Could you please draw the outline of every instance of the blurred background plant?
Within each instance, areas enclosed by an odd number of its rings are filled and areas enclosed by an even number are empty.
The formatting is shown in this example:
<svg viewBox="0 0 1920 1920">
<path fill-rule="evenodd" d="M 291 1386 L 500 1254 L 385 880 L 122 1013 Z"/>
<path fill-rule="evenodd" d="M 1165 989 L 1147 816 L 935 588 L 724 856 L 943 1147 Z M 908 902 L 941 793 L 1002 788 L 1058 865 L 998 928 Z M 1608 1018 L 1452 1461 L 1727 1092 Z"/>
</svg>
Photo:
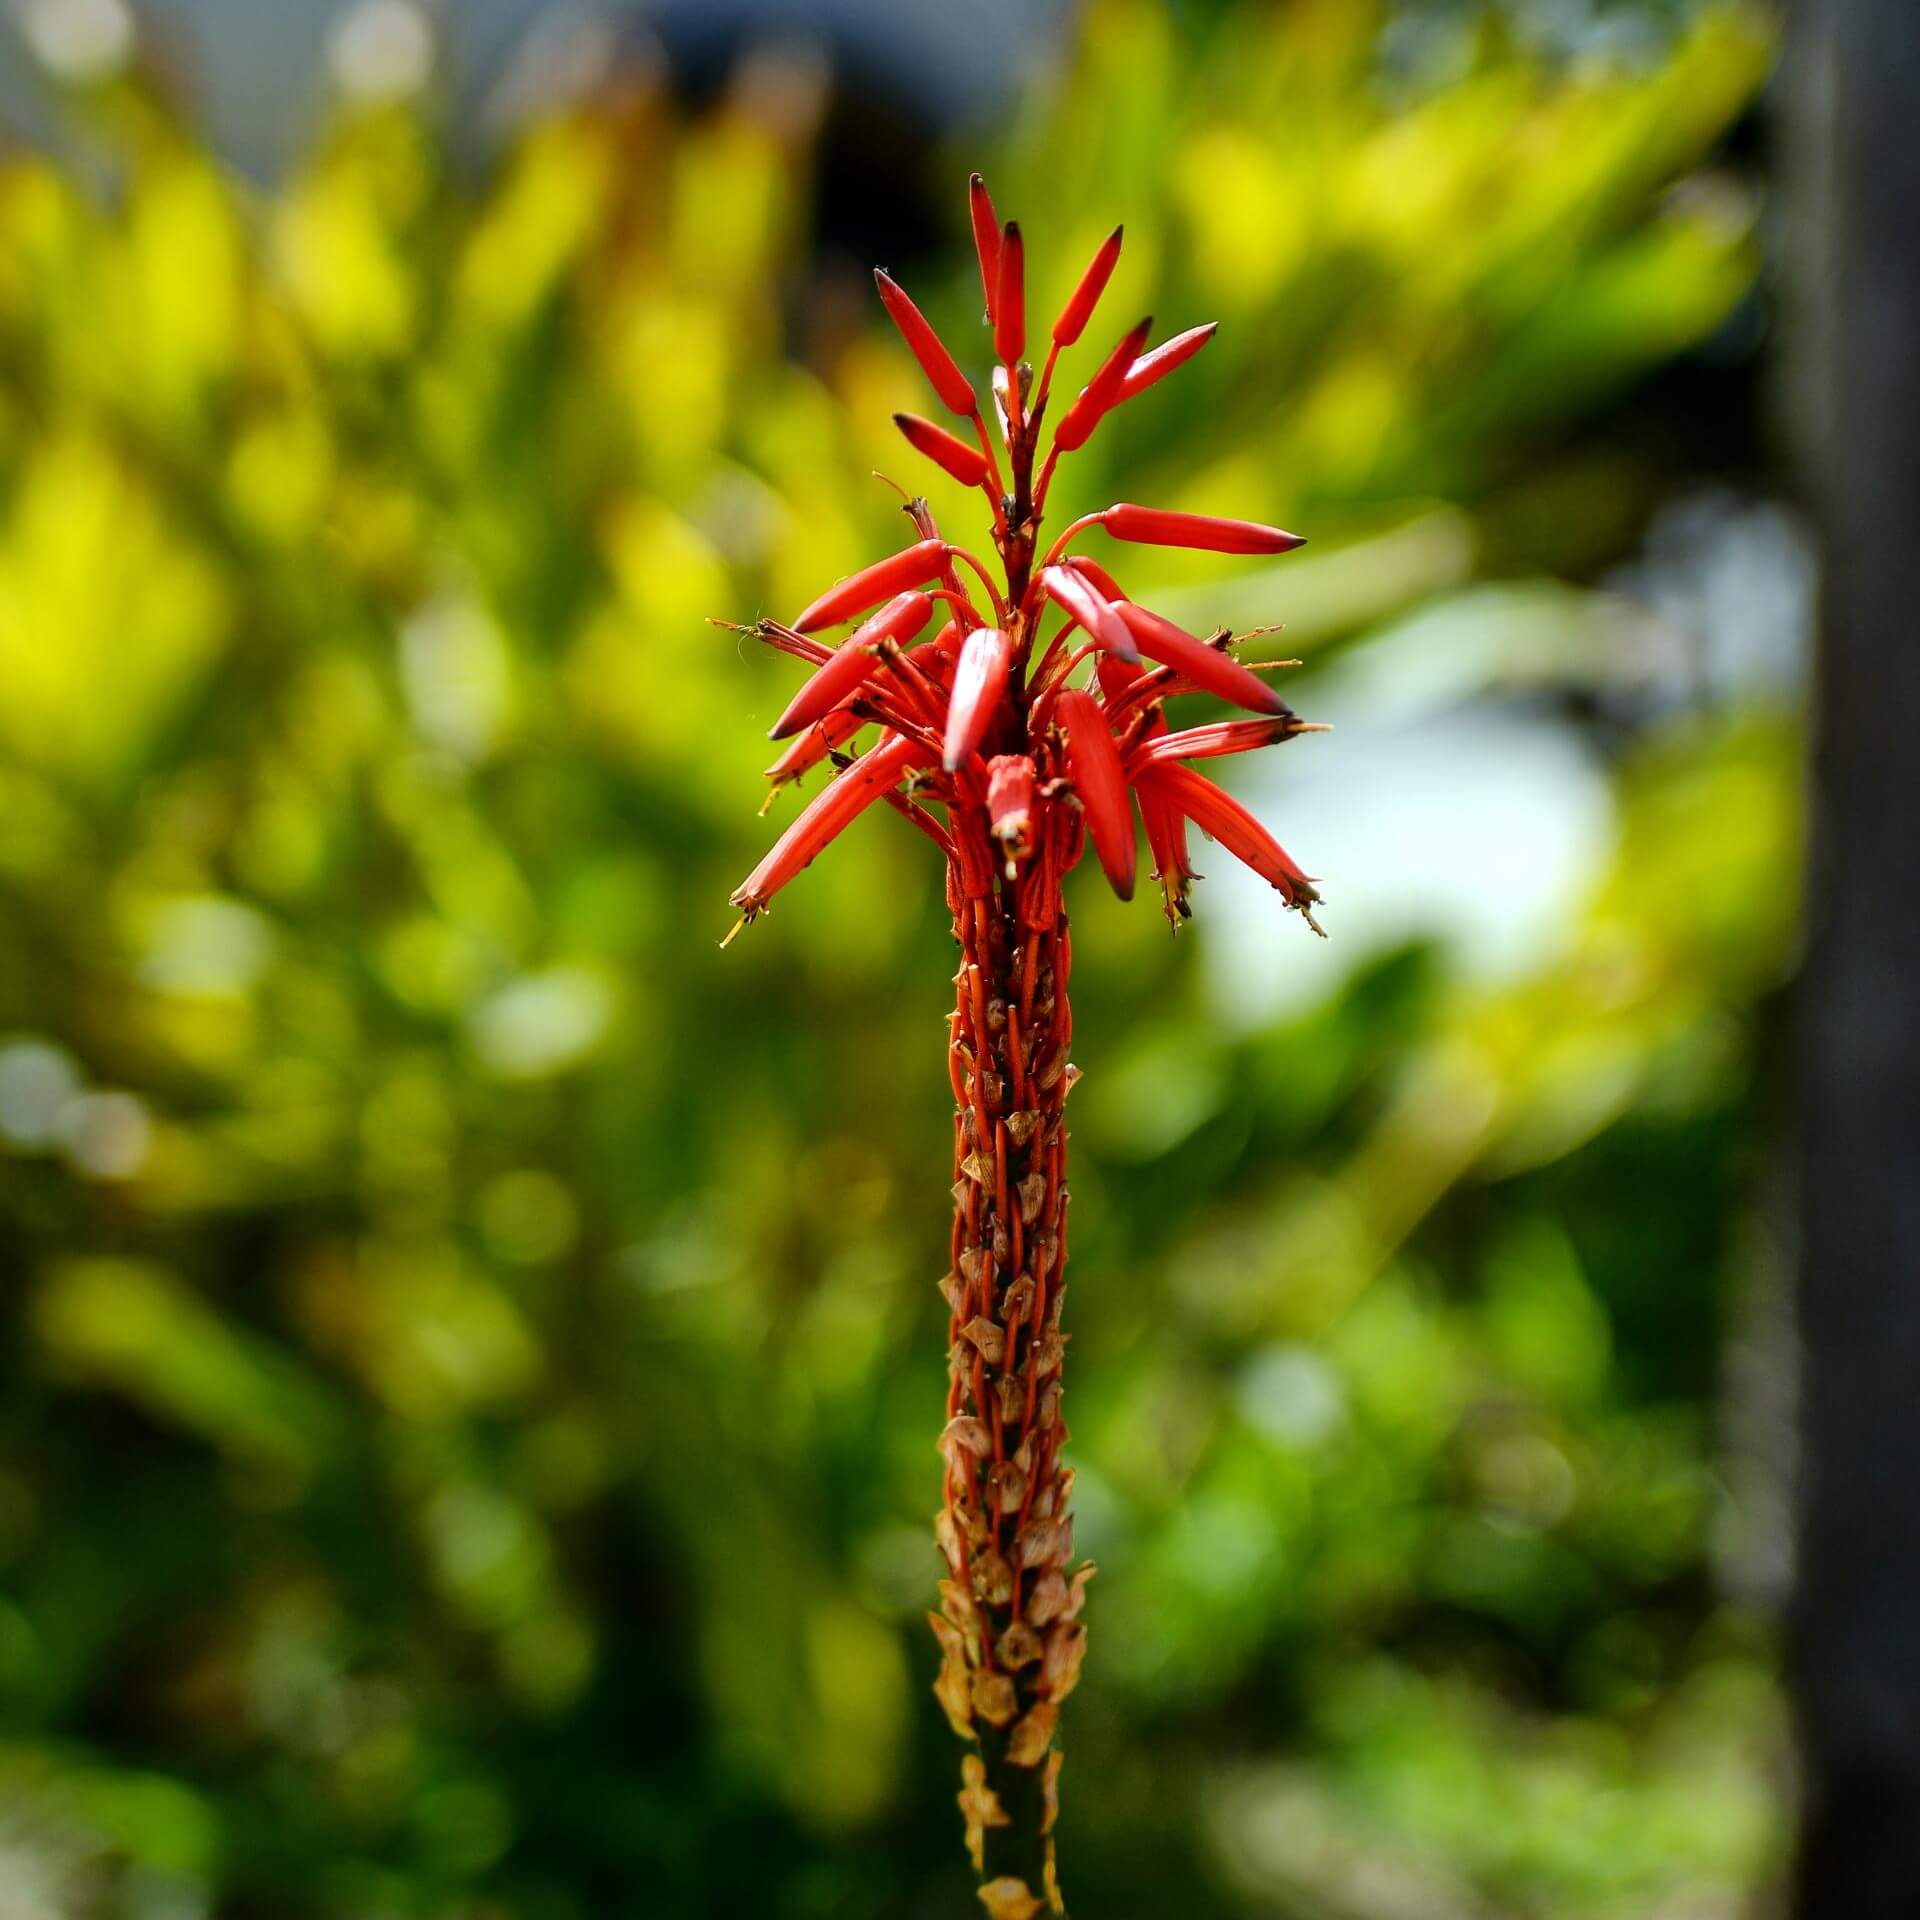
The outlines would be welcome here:
<svg viewBox="0 0 1920 1920">
<path fill-rule="evenodd" d="M 784 704 L 789 678 L 702 617 L 780 611 L 898 537 L 889 412 L 918 402 L 912 367 L 867 302 L 846 102 L 817 46 L 751 44 L 697 100 L 614 44 L 476 163 L 449 140 L 428 16 L 384 0 L 336 34 L 331 117 L 286 179 L 244 186 L 211 153 L 109 1 L 21 16 L 62 79 L 63 156 L 0 160 L 0 1762 L 0 1915 L 574 1920 L 613 1914 L 960 1915 L 947 1733 L 926 1693 L 944 1220 L 916 1178 L 946 1138 L 936 987 L 949 967 L 937 874 L 890 820 L 864 826 L 724 959 L 725 897 L 765 840 L 749 727 Z M 1796 523 L 1768 499 L 1753 370 L 1764 326 L 1752 113 L 1771 42 L 1749 12 L 1616 8 L 1571 38 L 1529 10 L 1097 1 L 1017 112 L 932 155 L 866 131 L 898 265 L 952 338 L 978 316 L 959 195 L 916 201 L 978 163 L 1069 272 L 1117 217 L 1129 230 L 1113 310 L 1224 324 L 1194 368 L 1116 417 L 1059 512 L 1129 496 L 1299 525 L 1315 544 L 1269 574 L 1163 557 L 1139 589 L 1198 623 L 1284 621 L 1300 710 L 1340 725 L 1252 794 L 1330 895 L 1324 949 L 1217 859 L 1188 938 L 1078 888 L 1080 1028 L 1101 1066 L 1078 1093 L 1074 1428 L 1100 1656 L 1079 1696 L 1066 1841 L 1082 1912 L 1368 1920 L 1690 1920 L 1735 1912 L 1783 1862 L 1785 1734 L 1773 1633 L 1782 1533 L 1771 1466 L 1778 1228 L 1765 1203 L 1776 992 L 1790 958 L 1799 863 L 1798 719 L 1810 568 Z"/>
</svg>

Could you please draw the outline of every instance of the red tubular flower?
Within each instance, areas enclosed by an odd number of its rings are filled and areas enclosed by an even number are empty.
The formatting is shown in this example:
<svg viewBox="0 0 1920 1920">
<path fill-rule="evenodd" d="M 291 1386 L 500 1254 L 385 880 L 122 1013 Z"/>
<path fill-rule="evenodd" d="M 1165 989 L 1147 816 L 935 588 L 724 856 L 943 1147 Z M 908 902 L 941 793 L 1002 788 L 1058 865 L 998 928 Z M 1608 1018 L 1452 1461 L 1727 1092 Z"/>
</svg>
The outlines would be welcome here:
<svg viewBox="0 0 1920 1920">
<path fill-rule="evenodd" d="M 963 485 L 974 486 L 986 481 L 989 462 L 984 451 L 963 441 L 936 424 L 912 413 L 896 412 L 893 417 L 896 426 L 911 445 Z"/>
<path fill-rule="evenodd" d="M 1097 516 L 1113 536 L 1128 542 L 1199 549 L 1241 555 L 1285 553 L 1305 544 L 1304 538 L 1264 524 L 1206 515 L 1156 509 L 1121 502 Z"/>
<path fill-rule="evenodd" d="M 1203 776 L 1178 763 L 1148 763 L 1136 775 L 1142 786 L 1164 793 L 1183 814 L 1274 887 L 1294 907 L 1307 908 L 1320 898 L 1310 880 L 1244 805 Z"/>
<path fill-rule="evenodd" d="M 1060 566 L 1046 568 L 1041 575 L 1041 588 L 1067 615 L 1084 629 L 1090 638 L 1125 660 L 1137 660 L 1140 652 L 1127 624 L 1116 609 L 1074 569 Z"/>
<path fill-rule="evenodd" d="M 1124 229 L 1117 226 L 1097 251 L 1053 326 L 1051 338 L 1055 345 L 1064 348 L 1078 342 L 1111 276 L 1121 250 Z"/>
<path fill-rule="evenodd" d="M 1064 563 L 1077 573 L 1105 599 L 1117 607 L 1129 598 L 1112 574 L 1097 562 L 1086 556 L 1070 554 Z"/>
<path fill-rule="evenodd" d="M 887 311 L 942 402 L 961 417 L 970 417 L 979 410 L 974 389 L 915 303 L 882 269 L 875 269 L 876 284 Z"/>
<path fill-rule="evenodd" d="M 1011 366 L 1017 364 L 1025 351 L 1025 323 L 1026 319 L 1024 245 L 1019 224 L 1010 220 L 1004 228 L 1000 243 L 996 292 L 992 303 L 996 354 L 1002 363 Z"/>
<path fill-rule="evenodd" d="M 1127 601 L 1116 609 L 1117 615 L 1130 632 L 1141 654 L 1177 669 L 1196 688 L 1213 693 L 1257 712 L 1280 714 L 1288 710 L 1278 694 L 1249 669 L 1152 611 Z"/>
<path fill-rule="evenodd" d="M 924 501 L 909 504 L 920 540 L 831 587 L 789 628 L 767 620 L 748 630 L 813 670 L 776 730 L 797 735 L 770 772 L 777 785 L 843 749 L 866 724 L 879 727 L 879 745 L 841 766 L 732 897 L 745 923 L 876 800 L 903 814 L 942 858 L 959 962 L 949 1023 L 948 1074 L 954 1098 L 950 1264 L 939 1284 L 946 1311 L 947 1393 L 938 1442 L 942 1468 L 937 1702 L 968 1746 L 958 1801 L 982 1902 L 993 1920 L 1063 1913 L 1054 1852 L 1061 1708 L 1077 1681 L 1088 1632 L 1081 1618 L 1090 1567 L 1074 1565 L 1063 1373 L 1068 1188 L 1065 1101 L 1072 1083 L 1071 943 L 1063 881 L 1088 846 L 1121 898 L 1132 896 L 1137 865 L 1135 800 L 1172 924 L 1188 916 L 1188 823 L 1207 831 L 1312 922 L 1315 886 L 1243 806 L 1186 762 L 1276 743 L 1303 728 L 1265 683 L 1224 651 L 1132 601 L 1098 561 L 1065 551 L 1081 526 L 1101 524 L 1119 539 L 1260 555 L 1288 550 L 1295 537 L 1254 523 L 1119 504 L 1038 545 L 1056 460 L 1081 445 L 1107 411 L 1198 351 L 1211 329 L 1191 329 L 1144 356 L 1144 321 L 1109 353 L 1044 443 L 1045 389 L 1058 352 L 1079 342 L 1119 251 L 1118 230 L 1096 254 L 1054 327 L 1047 368 L 1030 403 L 1008 369 L 1025 349 L 1024 251 L 1017 226 L 999 227 L 983 182 L 973 177 L 969 203 L 996 354 L 993 420 L 980 418 L 972 386 L 910 300 L 882 273 L 877 280 L 887 309 L 944 403 L 975 424 L 981 451 L 912 414 L 895 416 L 909 442 L 966 485 L 988 482 L 995 566 L 940 537 Z M 1216 694 L 1260 714 L 1168 732 L 1165 700 L 1194 690 Z M 935 640 L 902 650 L 940 597 L 954 614 Z M 831 652 L 809 633 L 872 614 Z M 1067 614 L 1067 628 L 1036 650 L 1049 601 Z M 1070 685 L 1091 654 L 1091 685 Z"/>
<path fill-rule="evenodd" d="M 869 722 L 850 709 L 841 708 L 830 712 L 792 742 L 764 775 L 778 787 L 798 779 L 858 733 Z"/>
<path fill-rule="evenodd" d="M 787 739 L 818 720 L 850 696 L 882 664 L 878 646 L 883 641 L 897 642 L 919 631 L 931 615 L 933 603 L 924 592 L 902 592 L 851 634 L 800 690 L 770 732 L 770 739 Z"/>
<path fill-rule="evenodd" d="M 1124 901 L 1132 898 L 1137 857 L 1132 812 L 1125 772 L 1103 709 L 1090 693 L 1068 689 L 1055 703 L 1055 718 L 1065 738 L 1067 772 L 1083 809 L 1098 858 L 1116 894 Z"/>
<path fill-rule="evenodd" d="M 1055 453 L 1075 451 L 1082 447 L 1103 416 L 1119 401 L 1126 373 L 1133 364 L 1152 326 L 1150 315 L 1121 338 L 1088 385 L 1082 389 L 1055 431 Z"/>
<path fill-rule="evenodd" d="M 1017 861 L 1029 851 L 1031 818 L 1034 798 L 1035 766 L 1029 754 L 995 756 L 988 764 L 987 807 L 990 831 L 1011 859 Z"/>
<path fill-rule="evenodd" d="M 1208 323 L 1177 335 L 1135 360 L 1123 378 L 1120 399 L 1130 399 L 1153 385 L 1198 353 L 1217 332 L 1218 323 Z"/>
<path fill-rule="evenodd" d="M 1299 731 L 1299 724 L 1289 715 L 1265 719 L 1213 723 L 1173 733 L 1161 732 L 1146 739 L 1129 759 L 1129 770 L 1135 773 L 1142 766 L 1235 754 L 1277 743 Z"/>
<path fill-rule="evenodd" d="M 1136 787 L 1137 800 L 1154 865 L 1154 877 L 1162 888 L 1169 923 L 1176 931 L 1181 920 L 1192 917 L 1188 901 L 1193 873 L 1188 856 L 1186 820 L 1169 798 L 1151 785 Z"/>
<path fill-rule="evenodd" d="M 842 580 L 812 602 L 794 622 L 795 630 L 806 635 L 849 619 L 901 591 L 927 585 L 948 566 L 951 550 L 946 542 L 927 538 Z"/>
<path fill-rule="evenodd" d="M 963 646 L 955 671 L 944 736 L 943 765 L 948 773 L 957 770 L 978 749 L 998 711 L 1005 690 L 1010 656 L 1009 642 L 1003 630 L 983 627 L 970 634 Z"/>
<path fill-rule="evenodd" d="M 844 769 L 800 813 L 765 858 L 731 896 L 732 903 L 745 909 L 748 920 L 764 909 L 772 896 L 790 881 L 856 816 L 900 781 L 912 768 L 929 763 L 931 756 L 914 740 L 892 736 Z"/>
</svg>

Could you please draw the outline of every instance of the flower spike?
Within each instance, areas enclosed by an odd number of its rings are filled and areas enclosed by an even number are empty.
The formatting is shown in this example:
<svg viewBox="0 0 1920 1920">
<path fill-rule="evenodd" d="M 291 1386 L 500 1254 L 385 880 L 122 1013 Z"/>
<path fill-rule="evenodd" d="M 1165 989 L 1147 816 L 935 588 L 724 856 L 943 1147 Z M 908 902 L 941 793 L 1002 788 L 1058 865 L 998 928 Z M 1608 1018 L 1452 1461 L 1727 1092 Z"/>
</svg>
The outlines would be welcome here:
<svg viewBox="0 0 1920 1920">
<path fill-rule="evenodd" d="M 1277 744 L 1307 729 L 1256 671 L 1230 656 L 1225 629 L 1202 639 L 1134 600 L 1101 562 L 1070 549 L 1095 525 L 1124 541 L 1246 554 L 1286 552 L 1296 536 L 1257 523 L 1118 504 L 1043 534 L 1051 476 L 1114 407 L 1193 357 L 1214 330 L 1195 327 L 1146 352 L 1146 320 L 1119 339 L 1040 445 L 1058 354 L 1081 340 L 1117 266 L 1119 228 L 1096 251 L 1055 322 L 1037 379 L 1027 367 L 1025 238 L 972 176 L 968 206 L 992 341 L 991 411 L 916 306 L 884 272 L 875 277 L 886 309 L 941 401 L 965 422 L 959 434 L 911 412 L 894 416 L 907 442 L 957 481 L 988 493 L 993 545 L 973 550 L 940 537 L 924 501 L 908 500 L 917 542 L 833 584 L 790 627 L 764 619 L 738 629 L 801 661 L 808 675 L 773 731 L 791 739 L 768 773 L 775 791 L 825 761 L 837 769 L 732 896 L 745 926 L 858 816 L 882 801 L 939 854 L 959 964 L 948 1022 L 948 1077 L 954 1101 L 950 1261 L 938 1284 L 945 1312 L 947 1389 L 937 1438 L 941 1469 L 937 1703 L 969 1748 L 957 1797 L 982 1905 L 1001 1920 L 1062 1914 L 1055 1845 L 1061 1707 L 1077 1682 L 1088 1631 L 1081 1618 L 1091 1566 L 1075 1562 L 1064 1379 L 1068 1141 L 1063 1108 L 1074 1081 L 1068 876 L 1089 852 L 1123 901 L 1134 894 L 1142 829 L 1170 925 L 1189 916 L 1189 827 L 1208 832 L 1312 922 L 1316 887 L 1244 806 L 1189 763 Z M 1199 692 L 1252 712 L 1170 731 L 1166 701 Z M 907 646 L 939 603 L 947 615 L 935 639 Z M 878 743 L 856 759 L 847 750 L 869 725 Z M 858 622 L 838 647 L 812 636 Z M 1067 617 L 1049 639 L 1050 604 Z"/>
</svg>

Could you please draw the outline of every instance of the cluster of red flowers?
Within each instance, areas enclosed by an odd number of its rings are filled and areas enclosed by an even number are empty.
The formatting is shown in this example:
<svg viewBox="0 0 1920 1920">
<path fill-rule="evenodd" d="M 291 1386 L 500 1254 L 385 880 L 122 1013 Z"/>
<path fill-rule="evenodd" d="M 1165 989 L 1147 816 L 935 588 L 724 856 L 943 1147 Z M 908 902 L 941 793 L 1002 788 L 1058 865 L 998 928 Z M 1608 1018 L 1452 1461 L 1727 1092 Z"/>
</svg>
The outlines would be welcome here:
<svg viewBox="0 0 1920 1920">
<path fill-rule="evenodd" d="M 1018 223 L 998 224 L 979 176 L 973 176 L 973 224 L 995 354 L 991 434 L 975 388 L 914 302 L 883 270 L 875 274 L 883 303 L 939 398 L 971 431 L 970 441 L 912 413 L 894 417 L 909 444 L 962 484 L 981 487 L 992 513 L 999 578 L 970 550 L 940 537 L 923 500 L 908 505 L 921 538 L 826 590 L 789 625 L 762 619 L 751 631 L 816 668 L 771 731 L 791 744 L 768 772 L 777 790 L 827 760 L 839 770 L 731 897 L 750 920 L 863 810 L 884 797 L 911 818 L 962 868 L 970 836 L 944 828 L 920 803 L 985 818 L 1009 877 L 1034 849 L 1055 844 L 1038 815 L 1064 806 L 1086 830 L 1071 836 L 1070 865 L 1088 841 L 1117 894 L 1131 898 L 1136 870 L 1135 801 L 1171 921 L 1187 915 L 1189 822 L 1211 835 L 1312 921 L 1315 887 L 1262 824 L 1188 762 L 1258 748 L 1309 730 L 1255 671 L 1233 659 L 1225 630 L 1202 639 L 1133 600 L 1106 566 L 1074 547 L 1096 528 L 1125 543 L 1273 556 L 1303 544 L 1297 536 L 1259 523 L 1120 503 L 1070 522 L 1041 554 L 1037 538 L 1058 457 L 1081 448 L 1107 415 L 1200 351 L 1215 329 L 1203 325 L 1147 350 L 1148 319 L 1127 330 L 1061 415 L 1036 476 L 1034 466 L 1059 354 L 1079 341 L 1120 255 L 1120 228 L 1100 247 L 1052 328 L 1038 382 L 1026 362 L 1024 246 Z M 1262 717 L 1169 731 L 1163 705 L 1171 695 L 1208 691 Z M 877 745 L 851 760 L 844 750 L 869 723 L 881 729 Z M 857 618 L 859 624 L 834 647 L 813 636 Z M 1063 622 L 1043 645 L 1039 634 L 1049 606 Z M 961 891 L 976 890 L 980 874 L 957 872 Z M 933 638 L 909 644 L 944 612 Z"/>
</svg>

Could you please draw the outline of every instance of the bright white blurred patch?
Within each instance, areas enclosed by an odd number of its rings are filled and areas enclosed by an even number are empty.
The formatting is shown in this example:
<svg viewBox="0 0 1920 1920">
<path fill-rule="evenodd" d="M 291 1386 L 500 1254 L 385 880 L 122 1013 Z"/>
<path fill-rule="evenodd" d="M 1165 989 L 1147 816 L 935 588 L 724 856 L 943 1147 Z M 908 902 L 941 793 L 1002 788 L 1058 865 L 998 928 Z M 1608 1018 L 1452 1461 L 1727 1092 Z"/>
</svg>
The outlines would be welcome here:
<svg viewBox="0 0 1920 1920">
<path fill-rule="evenodd" d="M 22 0 L 19 10 L 21 28 L 35 54 L 51 73 L 67 81 L 82 81 L 105 77 L 125 65 L 135 45 L 135 21 L 131 10 L 123 0 Z"/>
<path fill-rule="evenodd" d="M 23 1037 L 0 1045 L 0 1137 L 13 1145 L 34 1150 L 51 1144 L 60 1112 L 80 1090 L 81 1076 L 68 1054 L 50 1043 Z"/>
<path fill-rule="evenodd" d="M 104 1181 L 126 1180 L 138 1174 L 148 1158 L 153 1132 L 146 1107 L 134 1094 L 105 1091 L 79 1094 L 64 1104 L 56 1119 L 56 1135 L 74 1170 L 89 1178 Z"/>
<path fill-rule="evenodd" d="M 1243 1367 L 1234 1395 L 1242 1416 L 1259 1432 L 1282 1447 L 1310 1449 L 1332 1437 L 1344 1424 L 1347 1410 L 1345 1394 L 1339 1377 L 1328 1363 L 1310 1348 L 1278 1342 L 1258 1350 Z"/>
<path fill-rule="evenodd" d="M 481 758 L 493 747 L 508 712 L 511 692 L 509 655 L 503 635 L 482 609 L 468 600 L 448 597 L 430 603 L 407 622 L 401 634 L 401 671 L 408 702 L 421 735 L 468 762 Z"/>
<path fill-rule="evenodd" d="M 1258 761 L 1234 787 L 1307 871 L 1321 879 L 1328 941 L 1317 941 L 1270 889 L 1219 847 L 1194 834 L 1194 861 L 1206 877 L 1193 902 L 1216 992 L 1230 1019 L 1248 1027 L 1318 1002 L 1369 957 L 1412 937 L 1437 937 L 1469 978 L 1517 977 L 1552 954 L 1600 869 L 1611 842 L 1612 802 L 1602 769 L 1566 727 L 1512 710 L 1440 714 L 1388 736 L 1361 726 L 1299 741 Z"/>
<path fill-rule="evenodd" d="M 591 1056 L 607 1032 L 614 1011 L 611 991 L 599 976 L 585 968 L 565 967 L 521 979 L 497 992 L 477 1007 L 470 1021 L 471 1042 L 483 1063 L 500 1078 L 520 1080 L 543 1078 L 567 1070 Z"/>
<path fill-rule="evenodd" d="M 201 996 L 244 995 L 257 984 L 271 961 L 274 942 L 273 931 L 263 916 L 237 901 L 211 895 L 180 898 L 164 905 L 154 915 L 140 972 L 146 984 L 164 993 Z"/>
<path fill-rule="evenodd" d="M 331 37 L 328 58 L 336 85 L 350 98 L 370 102 L 403 98 L 418 92 L 425 85 L 433 64 L 432 28 L 422 9 L 408 0 L 363 0 L 340 17 Z"/>
</svg>

